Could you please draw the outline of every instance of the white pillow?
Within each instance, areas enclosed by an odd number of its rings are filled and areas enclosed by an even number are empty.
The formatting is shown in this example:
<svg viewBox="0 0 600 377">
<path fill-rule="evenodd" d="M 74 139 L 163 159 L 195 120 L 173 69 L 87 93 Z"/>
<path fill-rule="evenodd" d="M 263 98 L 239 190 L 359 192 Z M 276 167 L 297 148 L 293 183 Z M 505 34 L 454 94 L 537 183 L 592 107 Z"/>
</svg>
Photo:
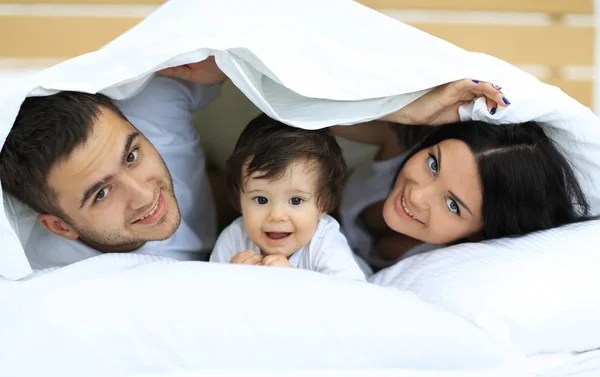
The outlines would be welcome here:
<svg viewBox="0 0 600 377">
<path fill-rule="evenodd" d="M 321 369 L 372 370 L 392 370 L 396 376 L 448 377 L 457 376 L 526 376 L 523 356 L 505 342 L 493 339 L 460 317 L 418 299 L 411 293 L 324 275 L 305 270 L 192 262 L 179 262 L 141 254 L 106 254 L 20 282 L 0 281 L 0 375 L 13 377 L 48 376 L 72 377 L 89 376 L 132 376 L 138 373 L 221 370 L 252 372 Z"/>
<path fill-rule="evenodd" d="M 413 292 L 422 299 L 452 311 L 499 338 L 512 342 L 526 354 L 574 352 L 600 348 L 600 221 L 596 220 L 533 234 L 520 238 L 495 240 L 487 242 L 461 244 L 408 258 L 387 269 L 381 271 L 370 278 L 371 282 L 385 286 L 392 286 Z"/>
</svg>

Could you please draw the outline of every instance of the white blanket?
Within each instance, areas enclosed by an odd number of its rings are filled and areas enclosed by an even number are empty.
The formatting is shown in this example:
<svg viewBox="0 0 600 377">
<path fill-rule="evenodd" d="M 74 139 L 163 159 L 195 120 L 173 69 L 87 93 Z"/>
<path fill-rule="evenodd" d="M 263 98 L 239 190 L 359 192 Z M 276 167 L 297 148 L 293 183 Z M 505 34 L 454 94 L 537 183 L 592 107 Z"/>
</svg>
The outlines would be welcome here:
<svg viewBox="0 0 600 377">
<path fill-rule="evenodd" d="M 281 376 L 294 369 L 297 375 L 320 375 L 309 371 L 319 369 L 325 372 L 334 370 L 363 371 L 363 376 L 376 376 L 379 371 L 402 377 L 529 377 L 524 358 L 508 343 L 498 341 L 461 318 L 418 299 L 411 293 L 347 279 L 338 279 L 306 270 L 196 262 L 179 262 L 155 256 L 132 254 L 108 254 L 87 260 L 19 282 L 4 282 L 0 287 L 0 376 L 21 377 L 79 377 L 83 376 L 130 377 L 145 373 L 192 372 L 210 376 L 212 370 L 227 371 L 236 375 L 261 375 L 260 370 Z"/>
</svg>

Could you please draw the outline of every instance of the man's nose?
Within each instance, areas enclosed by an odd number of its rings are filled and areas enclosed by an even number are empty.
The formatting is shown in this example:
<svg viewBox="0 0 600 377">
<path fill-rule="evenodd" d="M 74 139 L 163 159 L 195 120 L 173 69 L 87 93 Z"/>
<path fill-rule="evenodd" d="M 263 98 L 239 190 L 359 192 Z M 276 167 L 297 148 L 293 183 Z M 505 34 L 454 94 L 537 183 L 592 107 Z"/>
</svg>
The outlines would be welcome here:
<svg viewBox="0 0 600 377">
<path fill-rule="evenodd" d="M 129 176 L 125 178 L 125 186 L 129 198 L 130 208 L 134 210 L 139 210 L 154 204 L 155 196 L 156 193 L 154 187 L 148 182 L 137 177 Z"/>
</svg>

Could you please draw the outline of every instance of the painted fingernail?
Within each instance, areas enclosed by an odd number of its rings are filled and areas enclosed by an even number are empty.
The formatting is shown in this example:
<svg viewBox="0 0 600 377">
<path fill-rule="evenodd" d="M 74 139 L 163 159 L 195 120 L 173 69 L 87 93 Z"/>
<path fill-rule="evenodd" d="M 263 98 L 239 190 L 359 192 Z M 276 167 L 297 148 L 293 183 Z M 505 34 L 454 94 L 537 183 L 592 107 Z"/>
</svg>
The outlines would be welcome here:
<svg viewBox="0 0 600 377">
<path fill-rule="evenodd" d="M 497 109 L 496 107 L 495 107 L 491 109 L 490 114 L 493 115 L 496 113 Z"/>
<path fill-rule="evenodd" d="M 480 84 L 480 80 L 478 80 L 472 79 L 473 82 L 478 84 L 479 82 Z"/>
<path fill-rule="evenodd" d="M 510 101 L 505 97 L 502 98 L 504 102 L 506 105 L 510 105 Z"/>
</svg>

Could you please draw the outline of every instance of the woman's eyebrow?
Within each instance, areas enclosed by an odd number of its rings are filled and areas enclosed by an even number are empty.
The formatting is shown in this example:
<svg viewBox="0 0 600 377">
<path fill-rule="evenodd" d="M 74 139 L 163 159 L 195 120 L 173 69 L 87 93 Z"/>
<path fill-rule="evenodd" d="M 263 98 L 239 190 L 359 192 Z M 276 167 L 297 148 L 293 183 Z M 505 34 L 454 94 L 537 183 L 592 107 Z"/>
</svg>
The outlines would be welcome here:
<svg viewBox="0 0 600 377">
<path fill-rule="evenodd" d="M 456 195 L 451 191 L 447 191 L 453 198 L 455 200 L 463 207 L 473 216 L 472 212 L 466 204 Z M 437 149 L 438 170 L 438 174 L 441 170 L 441 166 L 442 156 L 441 149 L 439 144 L 436 145 Z"/>
<path fill-rule="evenodd" d="M 457 196 L 451 191 L 448 191 L 448 192 L 453 198 L 455 200 L 463 207 L 472 215 L 473 215 L 471 211 L 467 205 Z"/>
<path fill-rule="evenodd" d="M 440 145 L 438 144 L 436 145 L 437 149 L 437 156 L 438 174 L 441 170 L 441 166 L 442 166 L 441 162 L 442 157 Z"/>
</svg>

